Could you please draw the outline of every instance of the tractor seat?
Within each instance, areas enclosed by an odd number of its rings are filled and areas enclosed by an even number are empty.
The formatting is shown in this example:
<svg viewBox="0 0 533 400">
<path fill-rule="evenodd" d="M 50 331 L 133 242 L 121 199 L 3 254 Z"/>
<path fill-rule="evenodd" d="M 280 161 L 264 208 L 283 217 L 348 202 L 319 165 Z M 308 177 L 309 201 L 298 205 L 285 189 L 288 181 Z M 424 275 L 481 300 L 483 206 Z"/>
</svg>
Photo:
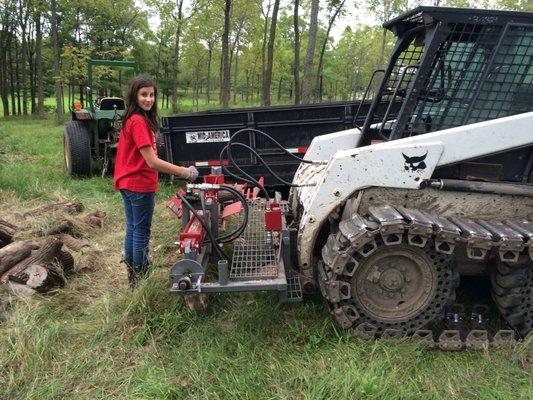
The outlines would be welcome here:
<svg viewBox="0 0 533 400">
<path fill-rule="evenodd" d="M 125 103 L 123 99 L 122 98 L 114 97 L 105 97 L 100 100 L 100 110 L 114 110 L 115 105 L 117 110 L 124 110 L 125 108 Z"/>
</svg>

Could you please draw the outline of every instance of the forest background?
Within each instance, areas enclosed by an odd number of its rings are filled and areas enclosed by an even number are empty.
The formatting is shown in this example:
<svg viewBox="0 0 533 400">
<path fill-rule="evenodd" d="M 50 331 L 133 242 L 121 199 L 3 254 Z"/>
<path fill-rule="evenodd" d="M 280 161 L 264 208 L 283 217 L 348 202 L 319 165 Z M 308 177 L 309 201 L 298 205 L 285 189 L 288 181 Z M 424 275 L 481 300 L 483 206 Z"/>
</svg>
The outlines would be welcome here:
<svg viewBox="0 0 533 400">
<path fill-rule="evenodd" d="M 365 2 L 358 0 L 115 0 L 0 0 L 0 116 L 56 113 L 60 122 L 74 101 L 86 101 L 87 59 L 134 60 L 139 63 L 141 71 L 154 77 L 159 87 L 160 108 L 167 114 L 210 108 L 347 100 L 361 97 L 373 71 L 385 63 L 394 38 L 381 27 L 381 23 L 417 5 L 448 6 L 533 11 L 533 2 L 526 0 L 371 0 Z M 93 88 L 100 89 L 100 95 L 123 95 L 125 85 L 131 76 L 125 71 L 97 66 Z"/>
</svg>

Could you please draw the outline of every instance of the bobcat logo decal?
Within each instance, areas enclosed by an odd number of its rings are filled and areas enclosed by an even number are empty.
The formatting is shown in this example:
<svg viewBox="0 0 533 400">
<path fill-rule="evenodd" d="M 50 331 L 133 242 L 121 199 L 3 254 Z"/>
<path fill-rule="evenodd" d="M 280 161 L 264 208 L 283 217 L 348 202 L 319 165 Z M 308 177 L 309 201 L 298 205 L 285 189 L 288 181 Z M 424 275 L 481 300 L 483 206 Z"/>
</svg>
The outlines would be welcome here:
<svg viewBox="0 0 533 400">
<path fill-rule="evenodd" d="M 402 154 L 405 160 L 404 169 L 407 171 L 412 171 L 423 170 L 427 167 L 424 161 L 426 158 L 428 153 L 426 151 L 426 154 L 419 156 L 410 157 L 406 155 L 403 152 Z"/>
</svg>

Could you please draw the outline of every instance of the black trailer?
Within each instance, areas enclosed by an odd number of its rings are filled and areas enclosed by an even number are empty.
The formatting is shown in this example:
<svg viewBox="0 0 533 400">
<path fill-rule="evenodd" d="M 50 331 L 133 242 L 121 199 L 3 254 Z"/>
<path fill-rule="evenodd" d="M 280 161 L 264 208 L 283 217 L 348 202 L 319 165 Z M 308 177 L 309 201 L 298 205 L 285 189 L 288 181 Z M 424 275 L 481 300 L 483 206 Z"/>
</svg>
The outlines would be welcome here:
<svg viewBox="0 0 533 400">
<path fill-rule="evenodd" d="M 312 140 L 315 136 L 362 126 L 370 108 L 371 101 L 350 101 L 305 105 L 293 105 L 225 110 L 216 110 L 177 115 L 163 118 L 161 131 L 164 142 L 163 155 L 172 163 L 185 166 L 196 165 L 201 174 L 208 174 L 211 168 L 227 161 L 218 157 L 230 137 L 239 130 L 246 128 L 258 129 L 270 135 L 286 149 L 299 156 L 303 156 Z M 251 132 L 244 143 L 254 149 L 270 166 L 276 173 L 286 180 L 291 180 L 300 163 L 283 153 L 262 136 Z M 232 154 L 240 167 L 255 178 L 264 177 L 267 185 L 277 186 L 278 184 L 254 155 L 247 151 L 234 150 Z"/>
</svg>

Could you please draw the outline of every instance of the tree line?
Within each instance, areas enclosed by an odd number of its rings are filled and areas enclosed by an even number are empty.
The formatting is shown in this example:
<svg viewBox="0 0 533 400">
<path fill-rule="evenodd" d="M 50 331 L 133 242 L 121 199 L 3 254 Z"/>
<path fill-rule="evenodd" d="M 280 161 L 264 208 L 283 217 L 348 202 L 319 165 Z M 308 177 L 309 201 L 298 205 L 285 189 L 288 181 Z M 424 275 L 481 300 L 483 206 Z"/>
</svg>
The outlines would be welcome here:
<svg viewBox="0 0 533 400">
<path fill-rule="evenodd" d="M 0 0 L 0 96 L 3 116 L 32 114 L 43 116 L 47 110 L 56 112 L 59 119 L 74 101 L 86 101 L 87 59 L 134 60 L 139 63 L 141 71 L 152 75 L 157 81 L 163 106 L 179 113 L 181 97 L 191 98 L 196 108 L 201 103 L 225 108 L 240 104 L 306 103 L 360 98 L 374 70 L 383 66 L 395 38 L 379 26 L 385 21 L 417 5 L 483 7 L 533 11 L 528 0 L 434 0 L 425 2 L 420 0 L 373 0 L 355 3 L 354 22 L 360 14 L 369 15 L 375 24 L 352 23 L 335 41 L 331 34 L 336 23 L 353 7 L 353 0 L 143 0 Z M 129 76 L 126 72 L 99 66 L 94 73 L 94 86 L 100 88 L 100 95 L 120 95 Z M 55 97 L 54 106 L 45 106 L 45 98 Z"/>
</svg>

